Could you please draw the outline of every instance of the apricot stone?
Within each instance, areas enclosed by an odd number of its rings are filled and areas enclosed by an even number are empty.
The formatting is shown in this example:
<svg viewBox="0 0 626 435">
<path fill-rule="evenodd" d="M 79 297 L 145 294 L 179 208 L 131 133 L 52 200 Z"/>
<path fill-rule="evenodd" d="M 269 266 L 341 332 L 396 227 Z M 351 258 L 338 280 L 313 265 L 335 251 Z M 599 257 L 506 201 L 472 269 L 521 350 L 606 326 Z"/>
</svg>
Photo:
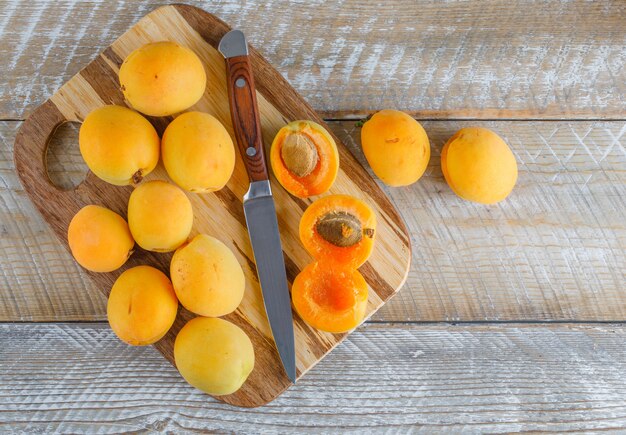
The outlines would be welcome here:
<svg viewBox="0 0 626 435">
<path fill-rule="evenodd" d="M 154 343 L 163 337 L 173 324 L 177 314 L 178 302 L 170 281 L 161 271 L 149 266 L 138 266 L 127 270 L 119 276 L 112 287 L 107 306 L 107 315 L 111 328 L 122 341 L 132 345 L 145 345 Z"/>
<path fill-rule="evenodd" d="M 119 78 L 122 91 L 124 96 L 133 108 L 147 115 L 154 116 L 166 116 L 185 110 L 197 102 L 202 96 L 205 90 L 206 82 L 206 74 L 202 63 L 198 57 L 192 50 L 169 41 L 162 41 L 145 45 L 135 50 L 129 54 L 120 67 Z"/>
<path fill-rule="evenodd" d="M 393 110 L 381 110 L 364 123 L 361 132 L 361 141 L 364 154 L 374 173 L 386 184 L 390 186 L 405 186 L 416 182 L 424 173 L 430 158 L 430 146 L 428 137 L 421 124 L 404 112 Z"/>
<path fill-rule="evenodd" d="M 191 203 L 183 191 L 174 185 L 163 181 L 152 181 L 142 184 L 134 190 L 130 196 L 128 204 L 128 219 L 130 230 L 137 244 L 146 250 L 158 252 L 166 252 L 173 251 L 186 241 L 192 228 L 193 220 L 193 213 Z"/>
<path fill-rule="evenodd" d="M 118 214 L 106 208 L 94 205 L 89 205 L 82 208 L 72 219 L 68 228 L 68 242 L 73 256 L 82 267 L 94 272 L 110 272 L 122 266 L 130 256 L 134 245 L 134 241 L 126 221 Z"/>
<path fill-rule="evenodd" d="M 241 328 L 225 320 L 217 318 L 196 317 L 188 322 L 177 335 L 174 346 L 174 355 L 176 367 L 187 382 L 198 389 L 212 395 L 223 395 L 235 393 L 246 380 L 254 367 L 254 350 L 250 339 Z"/>
<path fill-rule="evenodd" d="M 179 116 L 169 124 L 164 133 L 162 143 L 162 156 L 164 165 L 171 179 L 182 188 L 192 192 L 210 192 L 218 190 L 225 186 L 233 172 L 235 164 L 235 151 L 232 139 L 222 124 L 214 117 L 206 113 L 196 112 L 188 112 Z"/>
<path fill-rule="evenodd" d="M 81 154 L 90 170 L 99 178 L 114 185 L 126 185 L 139 183 L 143 177 L 152 171 L 158 163 L 159 155 L 159 137 L 155 129 L 148 120 L 135 111 L 121 106 L 110 105 L 98 108 L 89 113 L 82 124 L 79 133 L 79 145 Z"/>
<path fill-rule="evenodd" d="M 177 295 L 182 305 L 190 311 L 203 316 L 214 317 L 222 316 L 232 312 L 238 307 L 244 295 L 245 281 L 243 270 L 232 252 L 225 244 L 214 238 L 204 234 L 199 234 L 188 243 L 178 248 L 172 258 L 170 266 L 170 275 Z"/>
<path fill-rule="evenodd" d="M 498 202 L 506 198 L 512 190 L 517 180 L 518 172 L 516 161 L 512 152 L 506 143 L 494 132 L 486 128 L 468 127 L 460 130 L 448 140 L 442 151 L 441 158 L 442 171 L 449 186 L 457 195 L 467 200 L 485 204 L 490 204 Z"/>
</svg>

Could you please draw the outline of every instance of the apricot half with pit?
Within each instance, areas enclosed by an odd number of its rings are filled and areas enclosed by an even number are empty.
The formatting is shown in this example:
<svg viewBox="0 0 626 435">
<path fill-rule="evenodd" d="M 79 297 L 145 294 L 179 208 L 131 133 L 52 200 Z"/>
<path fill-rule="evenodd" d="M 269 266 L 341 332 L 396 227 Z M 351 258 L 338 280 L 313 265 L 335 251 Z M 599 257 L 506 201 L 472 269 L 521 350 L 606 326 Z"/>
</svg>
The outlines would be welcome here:
<svg viewBox="0 0 626 435">
<path fill-rule="evenodd" d="M 94 272 L 111 272 L 122 266 L 131 255 L 134 245 L 134 241 L 126 221 L 118 214 L 106 208 L 95 205 L 86 205 L 72 219 L 68 228 L 68 243 L 73 256 L 82 267 Z"/>
<path fill-rule="evenodd" d="M 405 186 L 416 182 L 424 173 L 430 158 L 430 146 L 428 137 L 421 124 L 404 112 L 393 110 L 382 110 L 374 115 L 363 124 L 361 132 L 361 143 L 364 154 L 374 173 L 386 184 L 392 186 Z"/>
<path fill-rule="evenodd" d="M 235 151 L 232 139 L 222 124 L 214 117 L 206 113 L 196 112 L 188 112 L 179 116 L 169 124 L 163 135 L 162 144 L 162 156 L 164 165 L 171 179 L 183 189 L 193 192 L 210 192 L 218 190 L 224 187 L 232 175 L 235 164 Z"/>
<path fill-rule="evenodd" d="M 363 320 L 367 305 L 368 293 L 368 287 L 362 275 L 355 269 L 348 267 L 341 267 L 326 261 L 322 262 L 315 262 L 310 264 L 299 273 L 294 281 L 291 294 L 294 306 L 300 317 L 308 324 L 317 329 L 333 333 L 340 333 L 349 331 L 359 325 Z"/>
<path fill-rule="evenodd" d="M 122 106 L 108 105 L 94 110 L 87 115 L 81 126 L 79 133 L 79 146 L 81 154 L 90 170 L 99 178 L 114 185 L 138 184 L 143 177 L 152 171 L 158 163 L 159 155 L 159 137 L 155 129 L 150 122 L 137 112 Z"/>
<path fill-rule="evenodd" d="M 147 44 L 135 50 L 128 55 L 120 67 L 119 78 L 122 91 L 126 99 L 134 109 L 151 116 L 165 116 L 180 112 L 192 106 L 202 97 L 206 86 L 206 74 L 202 63 L 198 57 L 192 50 L 170 41 L 161 41 Z"/>
<path fill-rule="evenodd" d="M 299 227 L 299 235 L 304 246 L 313 257 L 319 260 L 325 259 L 341 265 L 347 265 L 356 268 L 363 264 L 371 254 L 374 243 L 376 224 L 376 218 L 372 209 L 362 201 L 349 195 L 330 195 L 317 200 L 308 207 L 302 216 Z"/>
<path fill-rule="evenodd" d="M 441 168 L 448 185 L 459 197 L 472 201 L 485 204 L 493 204 L 506 198 L 511 192 L 517 181 L 518 171 L 516 160 L 511 150 L 501 137 L 489 129 L 476 127 L 468 127 L 460 130 L 450 138 L 444 146 L 441 155 Z"/>
<path fill-rule="evenodd" d="M 183 191 L 174 185 L 163 181 L 156 180 L 141 184 L 131 193 L 128 204 L 128 221 L 130 230 L 137 244 L 144 249 L 157 252 L 166 252 L 173 251 L 186 241 L 192 228 L 193 220 L 193 213 L 191 203 Z"/>
<path fill-rule="evenodd" d="M 241 328 L 225 320 L 217 318 L 196 317 L 188 322 L 179 332 L 174 343 L 174 355 L 176 367 L 187 382 L 196 388 L 211 395 L 222 395 L 231 394 L 238 390 L 246 380 L 254 367 L 255 358 L 253 346 L 249 338 Z"/>
<path fill-rule="evenodd" d="M 331 187 L 337 176 L 339 165 L 339 157 L 335 141 L 325 128 L 312 121 L 301 121 L 292 122 L 281 128 L 275 137 L 270 150 L 270 161 L 275 176 L 282 186 L 292 195 L 303 198 L 324 193 Z"/>
<path fill-rule="evenodd" d="M 170 275 L 177 295 L 182 305 L 190 311 L 203 316 L 217 317 L 229 314 L 237 308 L 243 298 L 245 286 L 245 279 L 243 271 L 232 251 L 222 242 L 205 234 L 199 234 L 186 244 L 177 249 L 171 260 L 170 269 Z"/>
<path fill-rule="evenodd" d="M 173 324 L 177 314 L 178 302 L 170 281 L 161 271 L 149 266 L 137 266 L 127 270 L 119 276 L 112 287 L 107 306 L 107 315 L 111 328 L 122 341 L 132 345 L 145 345 L 154 343 L 163 337 Z"/>
</svg>

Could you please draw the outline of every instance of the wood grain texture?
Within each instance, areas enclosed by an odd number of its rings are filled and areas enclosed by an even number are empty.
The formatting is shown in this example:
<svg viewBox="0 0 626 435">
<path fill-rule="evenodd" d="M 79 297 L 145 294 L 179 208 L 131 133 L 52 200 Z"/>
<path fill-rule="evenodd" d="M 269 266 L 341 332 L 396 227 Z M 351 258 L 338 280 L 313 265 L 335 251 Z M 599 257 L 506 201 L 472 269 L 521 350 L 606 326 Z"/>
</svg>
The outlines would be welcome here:
<svg viewBox="0 0 626 435">
<path fill-rule="evenodd" d="M 581 0 L 555 2 L 547 0 L 527 1 L 488 0 L 480 2 L 389 0 L 383 3 L 352 0 L 340 2 L 277 0 L 230 0 L 206 2 L 197 0 L 187 2 L 204 8 L 243 31 L 260 51 L 316 110 L 334 118 L 389 107 L 409 110 L 422 117 L 439 118 L 564 118 L 623 118 L 626 111 L 626 3 L 620 0 L 593 2 Z M 51 1 L 5 0 L 0 11 L 0 58 L 5 60 L 0 88 L 0 118 L 22 119 L 142 16 L 166 2 L 162 0 L 88 1 L 63 0 Z"/>
<path fill-rule="evenodd" d="M 67 226 L 77 211 L 88 204 L 104 205 L 124 216 L 132 186 L 119 188 L 106 183 L 91 174 L 74 190 L 60 190 L 49 181 L 45 161 L 48 138 L 64 121 L 81 121 L 93 110 L 105 104 L 124 104 L 117 76 L 121 61 L 134 50 L 149 42 L 169 40 L 190 48 L 201 58 L 207 72 L 207 83 L 204 95 L 190 110 L 200 110 L 212 114 L 223 123 L 232 137 L 235 133 L 231 121 L 224 59 L 216 48 L 223 35 L 230 30 L 226 24 L 200 9 L 183 5 L 162 7 L 150 13 L 119 38 L 94 61 L 66 83 L 48 100 L 32 112 L 16 134 L 14 150 L 15 169 L 25 190 L 63 244 L 67 245 Z M 281 367 L 267 319 L 242 209 L 242 198 L 250 183 L 241 155 L 237 154 L 235 170 L 227 186 L 218 192 L 188 195 L 194 209 L 194 228 L 191 235 L 205 233 L 219 238 L 234 252 L 246 275 L 245 295 L 238 309 L 226 317 L 244 330 L 254 344 L 256 365 L 241 390 L 218 399 L 242 406 L 258 406 L 272 400 L 291 384 Z M 337 144 L 342 164 L 336 182 L 329 192 L 350 194 L 369 203 L 379 219 L 377 234 L 382 241 L 361 271 L 370 289 L 365 317 L 370 316 L 402 286 L 407 276 L 411 250 L 406 228 L 391 203 L 364 169 L 337 139 Z M 257 139 L 268 147 L 276 133 L 285 123 L 298 119 L 311 119 L 323 125 L 322 121 L 275 70 L 251 47 L 250 60 L 255 77 L 261 124 Z M 298 220 L 304 209 L 314 199 L 300 200 L 291 196 L 275 181 L 272 185 L 289 283 L 311 259 L 298 240 Z M 339 343 L 348 334 L 332 334 L 314 330 L 294 314 L 294 333 L 296 344 L 296 369 L 300 377 Z M 125 269 L 142 264 L 154 266 L 167 273 L 171 254 L 163 255 L 136 249 L 134 254 L 121 269 L 112 273 L 88 273 L 98 289 L 107 296 L 113 282 Z M 173 345 L 177 332 L 194 315 L 182 308 L 172 329 L 155 346 L 173 364 Z M 160 133 L 172 117 L 150 119 Z M 168 179 L 165 171 L 161 166 L 146 178 L 151 179 Z"/>
<path fill-rule="evenodd" d="M 112 433 L 150 431 L 171 432 L 208 431 L 246 433 L 309 433 L 424 432 L 503 433 L 531 431 L 626 431 L 626 355 L 624 326 L 523 325 L 477 326 L 424 325 L 420 326 L 369 325 L 357 331 L 292 388 L 271 404 L 252 410 L 239 409 L 218 402 L 187 385 L 153 348 L 134 348 L 120 343 L 106 325 L 0 325 L 0 431 L 84 433 Z"/>
<path fill-rule="evenodd" d="M 626 122 L 480 122 L 504 137 L 511 146 L 519 163 L 520 174 L 518 184 L 509 199 L 500 205 L 485 207 L 459 200 L 446 186 L 439 167 L 439 152 L 450 135 L 473 122 L 429 121 L 423 123 L 432 143 L 432 159 L 425 175 L 416 185 L 406 188 L 384 188 L 406 221 L 412 239 L 413 257 L 408 279 L 402 291 L 374 316 L 379 321 L 590 320 L 616 321 L 626 319 L 626 304 L 623 295 L 626 285 Z M 0 267 L 0 320 L 84 320 L 105 319 L 104 298 L 96 292 L 93 284 L 58 243 L 27 198 L 17 179 L 11 156 L 17 123 L 0 122 L 0 196 L 3 206 L 0 218 L 2 229 Z M 85 171 L 73 137 L 58 135 L 59 153 L 51 156 L 68 175 L 67 183 L 81 179 Z M 359 129 L 351 122 L 331 122 L 330 126 L 337 137 L 365 164 L 359 145 Z"/>
</svg>

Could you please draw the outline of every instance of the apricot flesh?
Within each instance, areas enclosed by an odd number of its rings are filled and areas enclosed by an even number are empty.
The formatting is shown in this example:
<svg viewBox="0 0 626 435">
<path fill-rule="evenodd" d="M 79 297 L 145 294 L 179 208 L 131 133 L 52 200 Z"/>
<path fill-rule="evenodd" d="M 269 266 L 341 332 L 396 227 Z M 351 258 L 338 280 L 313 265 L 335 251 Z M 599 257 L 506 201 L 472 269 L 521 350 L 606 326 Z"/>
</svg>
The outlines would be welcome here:
<svg viewBox="0 0 626 435">
<path fill-rule="evenodd" d="M 367 261 L 372 252 L 376 233 L 376 217 L 372 209 L 364 202 L 354 197 L 347 195 L 329 195 L 315 201 L 306 209 L 301 218 L 299 226 L 299 235 L 304 247 L 315 259 L 332 261 L 337 264 L 357 268 Z"/>
<path fill-rule="evenodd" d="M 137 112 L 122 106 L 109 105 L 98 108 L 89 113 L 82 124 L 79 133 L 79 146 L 81 154 L 90 170 L 99 178 L 111 184 L 118 185 L 136 184 L 154 169 L 158 162 L 159 156 L 159 137 L 155 129 L 150 122 Z"/>
<path fill-rule="evenodd" d="M 179 332 L 174 343 L 174 355 L 176 367 L 187 382 L 196 388 L 211 395 L 223 395 L 235 393 L 244 383 L 254 368 L 254 350 L 250 339 L 241 328 L 225 320 L 217 318 L 196 317 L 188 322 Z"/>
<path fill-rule="evenodd" d="M 135 50 L 129 54 L 120 67 L 119 78 L 122 91 L 126 99 L 134 109 L 151 116 L 165 116 L 180 112 L 190 107 L 200 99 L 205 91 L 206 81 L 206 74 L 202 63 L 196 54 L 190 49 L 169 41 L 163 41 L 147 44 Z"/>
<path fill-rule="evenodd" d="M 157 180 L 144 183 L 137 187 L 130 196 L 128 204 L 128 221 L 130 230 L 137 244 L 144 249 L 156 252 L 169 252 L 174 250 L 186 241 L 191 231 L 193 222 L 193 213 L 191 203 L 183 191 L 174 185 L 166 182 Z"/>
<path fill-rule="evenodd" d="M 232 139 L 222 124 L 214 117 L 208 114 L 199 112 L 188 112 L 179 116 L 169 124 L 163 135 L 162 144 L 162 156 L 164 165 L 171 179 L 183 189 L 193 192 L 210 192 L 218 190 L 224 187 L 232 175 L 235 164 L 235 151 Z"/>
<path fill-rule="evenodd" d="M 349 331 L 359 325 L 363 320 L 367 306 L 368 288 L 363 276 L 355 269 L 339 267 L 327 262 L 314 262 L 309 265 L 298 274 L 292 286 L 292 298 L 295 309 L 303 320 L 311 326 L 317 329 L 333 333 L 340 333 Z"/>
<path fill-rule="evenodd" d="M 337 177 L 339 166 L 339 156 L 335 141 L 328 131 L 320 125 L 312 121 L 306 120 L 297 120 L 290 123 L 281 128 L 274 138 L 270 151 L 270 161 L 274 174 L 281 185 L 292 195 L 303 198 L 321 194 L 329 190 Z"/>
<path fill-rule="evenodd" d="M 390 186 L 405 186 L 416 182 L 424 174 L 430 158 L 430 146 L 428 137 L 421 124 L 404 112 L 393 110 L 381 110 L 364 123 L 361 132 L 361 143 L 364 154 L 370 166 L 378 178 Z"/>
<path fill-rule="evenodd" d="M 149 266 L 137 266 L 127 270 L 119 276 L 112 287 L 107 306 L 107 315 L 111 328 L 122 341 L 132 345 L 145 345 L 154 343 L 163 337 L 173 324 L 177 314 L 178 302 L 170 281 L 161 271 Z"/>
<path fill-rule="evenodd" d="M 134 245 L 134 241 L 126 221 L 118 214 L 106 208 L 95 205 L 86 205 L 72 219 L 68 228 L 68 243 L 73 256 L 82 267 L 94 272 L 111 272 L 122 266 L 131 255 Z"/>
<path fill-rule="evenodd" d="M 501 137 L 489 129 L 476 127 L 468 127 L 460 130 L 448 140 L 442 151 L 441 158 L 442 171 L 449 186 L 457 195 L 464 199 L 484 204 L 492 204 L 503 200 L 509 195 L 516 183 L 518 175 L 517 163 L 511 150 Z"/>
<path fill-rule="evenodd" d="M 199 234 L 186 244 L 177 249 L 171 260 L 170 269 L 170 274 L 175 291 L 182 305 L 190 311 L 203 316 L 214 317 L 222 316 L 233 312 L 239 305 L 244 295 L 245 279 L 243 271 L 232 251 L 222 242 L 205 234 Z"/>
</svg>

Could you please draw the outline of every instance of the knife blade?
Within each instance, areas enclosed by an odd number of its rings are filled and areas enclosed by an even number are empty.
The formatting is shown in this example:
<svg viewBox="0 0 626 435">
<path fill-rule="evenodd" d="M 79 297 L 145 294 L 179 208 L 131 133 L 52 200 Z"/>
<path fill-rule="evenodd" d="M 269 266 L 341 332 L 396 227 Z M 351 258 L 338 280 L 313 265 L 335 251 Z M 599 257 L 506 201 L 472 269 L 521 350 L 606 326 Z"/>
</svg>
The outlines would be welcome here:
<svg viewBox="0 0 626 435">
<path fill-rule="evenodd" d="M 225 58 L 227 70 L 227 84 L 232 122 L 237 144 L 241 152 L 251 184 L 243 200 L 244 213 L 252 248 L 266 312 L 272 333 L 284 370 L 291 382 L 295 383 L 296 379 L 295 348 L 290 296 L 288 286 L 275 206 L 272 194 L 264 153 L 253 75 L 248 53 L 248 47 L 244 34 L 238 30 L 231 30 L 221 39 L 218 48 Z"/>
</svg>

